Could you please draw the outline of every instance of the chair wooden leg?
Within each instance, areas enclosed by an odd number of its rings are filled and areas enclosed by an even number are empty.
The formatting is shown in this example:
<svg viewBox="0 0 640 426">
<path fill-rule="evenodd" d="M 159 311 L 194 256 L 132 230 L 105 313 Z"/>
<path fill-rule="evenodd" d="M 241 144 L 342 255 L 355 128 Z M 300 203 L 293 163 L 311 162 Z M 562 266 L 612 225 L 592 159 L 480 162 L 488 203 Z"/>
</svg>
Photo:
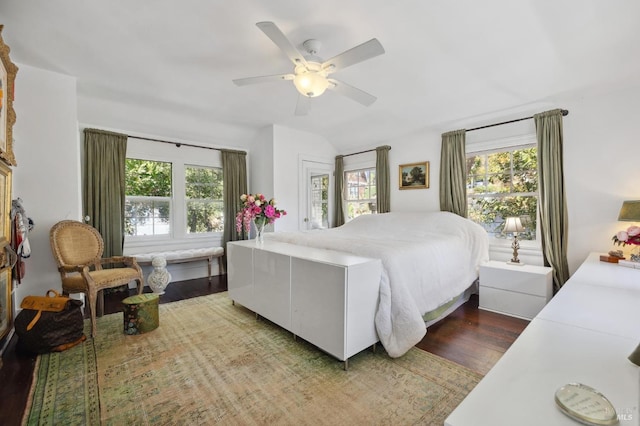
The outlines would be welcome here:
<svg viewBox="0 0 640 426">
<path fill-rule="evenodd" d="M 97 295 L 98 311 L 95 313 L 100 317 L 104 315 L 104 294 L 103 290 L 97 291 Z"/>
<path fill-rule="evenodd" d="M 144 282 L 140 279 L 136 279 L 137 284 L 137 288 L 138 294 L 142 294 L 144 285 Z"/>
<path fill-rule="evenodd" d="M 92 330 L 91 335 L 95 338 L 97 334 L 96 318 L 97 292 L 95 291 L 90 290 L 87 294 L 89 298 L 89 302 L 90 308 Z"/>
</svg>

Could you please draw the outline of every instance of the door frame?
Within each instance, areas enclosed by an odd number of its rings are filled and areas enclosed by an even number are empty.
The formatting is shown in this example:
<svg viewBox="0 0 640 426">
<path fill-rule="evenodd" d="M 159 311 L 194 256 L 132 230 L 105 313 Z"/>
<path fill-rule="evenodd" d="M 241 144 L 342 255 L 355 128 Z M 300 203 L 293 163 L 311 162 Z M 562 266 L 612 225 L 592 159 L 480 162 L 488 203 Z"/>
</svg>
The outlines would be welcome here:
<svg viewBox="0 0 640 426">
<path fill-rule="evenodd" d="M 302 231 L 308 229 L 306 219 L 309 215 L 311 201 L 309 188 L 310 178 L 313 174 L 329 174 L 328 203 L 328 215 L 329 227 L 333 222 L 334 187 L 334 163 L 324 158 L 304 156 L 300 156 L 299 165 L 299 206 L 298 229 Z"/>
</svg>

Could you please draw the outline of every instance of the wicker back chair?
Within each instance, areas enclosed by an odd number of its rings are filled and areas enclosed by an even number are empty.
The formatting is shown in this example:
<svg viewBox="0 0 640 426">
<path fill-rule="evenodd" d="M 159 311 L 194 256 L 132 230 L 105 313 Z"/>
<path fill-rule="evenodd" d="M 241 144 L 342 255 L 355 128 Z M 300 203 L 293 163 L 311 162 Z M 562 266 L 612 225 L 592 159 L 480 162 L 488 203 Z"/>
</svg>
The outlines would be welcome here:
<svg viewBox="0 0 640 426">
<path fill-rule="evenodd" d="M 103 239 L 98 231 L 91 226 L 78 221 L 65 220 L 55 224 L 50 231 L 50 243 L 61 277 L 63 294 L 84 293 L 88 297 L 92 326 L 92 337 L 96 337 L 96 306 L 99 293 L 100 313 L 103 313 L 103 303 L 102 290 L 121 286 L 135 280 L 137 284 L 138 294 L 142 293 L 144 282 L 142 271 L 134 258 L 121 256 L 106 258 L 102 258 L 104 247 Z M 102 266 L 107 264 L 124 264 L 126 267 L 116 267 L 102 270 Z"/>
</svg>

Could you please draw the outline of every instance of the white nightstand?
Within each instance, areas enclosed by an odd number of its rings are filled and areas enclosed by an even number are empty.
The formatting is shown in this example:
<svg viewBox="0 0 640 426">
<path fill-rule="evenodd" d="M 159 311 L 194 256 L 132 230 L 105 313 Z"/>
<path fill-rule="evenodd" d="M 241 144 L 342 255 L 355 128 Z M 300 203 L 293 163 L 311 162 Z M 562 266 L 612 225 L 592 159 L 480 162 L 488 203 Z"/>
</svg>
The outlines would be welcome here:
<svg viewBox="0 0 640 426">
<path fill-rule="evenodd" d="M 552 268 L 532 265 L 517 266 L 497 261 L 490 261 L 480 266 L 479 293 L 479 308 L 512 316 L 528 319 L 533 319 L 552 297 Z"/>
</svg>

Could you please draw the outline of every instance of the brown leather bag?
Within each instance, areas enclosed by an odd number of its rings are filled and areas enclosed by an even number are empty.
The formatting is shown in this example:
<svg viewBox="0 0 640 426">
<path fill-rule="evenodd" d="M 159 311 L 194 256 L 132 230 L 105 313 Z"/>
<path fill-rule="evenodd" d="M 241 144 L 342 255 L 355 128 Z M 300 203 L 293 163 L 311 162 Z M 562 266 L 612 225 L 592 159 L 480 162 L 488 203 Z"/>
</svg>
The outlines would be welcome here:
<svg viewBox="0 0 640 426">
<path fill-rule="evenodd" d="M 48 290 L 45 296 L 26 296 L 21 303 L 22 310 L 15 318 L 15 329 L 20 347 L 30 352 L 41 353 L 64 350 L 86 339 L 83 333 L 84 321 L 81 310 L 82 302 L 59 294 L 54 290 Z"/>
<path fill-rule="evenodd" d="M 35 310 L 37 313 L 28 325 L 26 329 L 27 331 L 31 330 L 40 318 L 43 311 L 50 312 L 60 312 L 64 310 L 70 300 L 69 296 L 61 296 L 57 291 L 50 289 L 46 294 L 46 296 L 26 296 L 21 303 L 21 309 Z M 53 297 L 49 295 L 53 293 Z"/>
</svg>

